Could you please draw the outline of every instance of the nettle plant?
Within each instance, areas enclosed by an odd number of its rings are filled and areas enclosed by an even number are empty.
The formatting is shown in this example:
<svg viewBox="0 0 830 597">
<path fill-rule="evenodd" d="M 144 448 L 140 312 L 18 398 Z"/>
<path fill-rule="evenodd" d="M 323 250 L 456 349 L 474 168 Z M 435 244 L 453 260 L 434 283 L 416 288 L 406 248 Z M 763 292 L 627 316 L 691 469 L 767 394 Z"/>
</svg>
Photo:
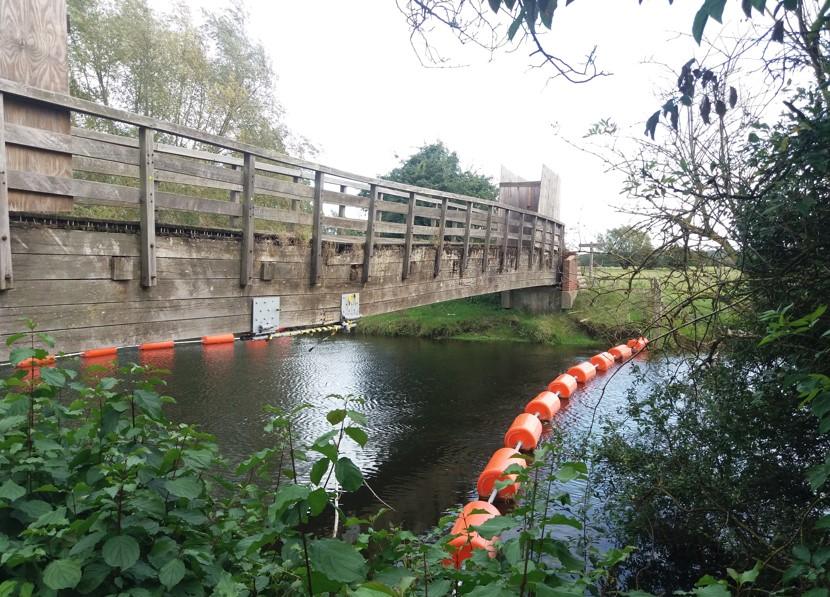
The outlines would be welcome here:
<svg viewBox="0 0 830 597">
<path fill-rule="evenodd" d="M 36 595 L 296 595 L 328 593 L 342 595 L 417 595 L 582 594 L 605 583 L 612 566 L 626 557 L 628 549 L 574 556 L 566 539 L 553 537 L 552 529 L 562 525 L 579 528 L 581 522 L 548 504 L 569 504 L 567 493 L 551 493 L 559 484 L 585 477 L 585 465 L 570 463 L 551 473 L 545 473 L 546 447 L 538 449 L 535 463 L 517 472 L 531 491 L 510 514 L 490 520 L 478 530 L 486 537 L 502 534 L 496 558 L 479 551 L 459 570 L 446 566 L 449 516 L 433 532 L 419 536 L 398 528 L 381 528 L 377 516 L 369 519 L 348 518 L 339 506 L 342 493 L 356 491 L 367 483 L 358 467 L 340 451 L 346 438 L 364 447 L 368 439 L 360 400 L 349 396 L 326 416 L 333 428 L 307 445 L 298 445 L 293 423 L 305 404 L 288 413 L 270 409 L 265 432 L 273 443 L 232 468 L 222 458 L 213 438 L 191 426 L 166 420 L 162 406 L 174 400 L 162 394 L 163 381 L 149 369 L 132 365 L 117 369 L 79 372 L 58 366 L 15 370 L 0 385 L 0 597 Z M 51 348 L 52 338 L 32 332 L 9 337 L 12 364 L 47 357 L 47 350 L 34 346 L 35 339 Z"/>
</svg>

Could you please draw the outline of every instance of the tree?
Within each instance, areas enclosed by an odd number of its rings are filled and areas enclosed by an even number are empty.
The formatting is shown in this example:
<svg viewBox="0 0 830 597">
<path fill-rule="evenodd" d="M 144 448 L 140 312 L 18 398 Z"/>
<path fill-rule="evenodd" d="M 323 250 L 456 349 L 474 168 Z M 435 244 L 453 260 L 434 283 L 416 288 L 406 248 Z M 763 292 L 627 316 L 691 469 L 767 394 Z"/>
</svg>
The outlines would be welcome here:
<svg viewBox="0 0 830 597">
<path fill-rule="evenodd" d="M 599 242 L 601 246 L 600 251 L 604 253 L 603 265 L 617 265 L 625 269 L 636 264 L 644 264 L 653 251 L 653 247 L 648 234 L 642 230 L 629 226 L 623 226 L 608 230 L 605 234 L 600 236 Z"/>
<path fill-rule="evenodd" d="M 203 26 L 195 26 L 187 5 L 180 3 L 163 18 L 156 15 L 145 0 L 70 0 L 70 84 L 73 95 L 114 107 L 125 109 L 279 151 L 285 152 L 288 132 L 282 121 L 283 111 L 275 95 L 276 76 L 266 49 L 247 34 L 248 16 L 239 3 L 215 13 L 206 12 Z M 112 127 L 111 123 L 87 119 L 86 125 L 106 129 Z M 168 142 L 184 142 L 173 137 Z"/>
<path fill-rule="evenodd" d="M 451 152 L 440 140 L 421 147 L 408 158 L 402 161 L 400 165 L 381 178 L 393 181 L 491 200 L 495 200 L 498 195 L 498 188 L 492 183 L 491 178 L 480 174 L 472 170 L 462 170 L 458 154 Z"/>
</svg>

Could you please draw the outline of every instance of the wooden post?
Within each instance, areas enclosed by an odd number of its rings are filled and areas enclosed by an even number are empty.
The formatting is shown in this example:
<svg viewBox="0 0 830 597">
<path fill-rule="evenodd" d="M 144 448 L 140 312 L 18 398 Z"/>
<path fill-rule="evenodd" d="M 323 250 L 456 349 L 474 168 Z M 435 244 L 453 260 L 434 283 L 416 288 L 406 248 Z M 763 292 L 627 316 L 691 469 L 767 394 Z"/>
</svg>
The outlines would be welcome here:
<svg viewBox="0 0 830 597">
<path fill-rule="evenodd" d="M 443 252 L 445 232 L 446 230 L 446 217 L 448 205 L 448 200 L 445 196 L 442 200 L 441 214 L 439 226 L 438 242 L 436 248 L 436 252 L 434 270 L 434 277 L 437 277 L 440 273 L 441 263 Z"/>
<path fill-rule="evenodd" d="M 347 217 L 346 216 L 346 206 L 344 205 L 339 205 L 338 208 L 338 217 L 343 218 Z M 340 185 L 340 193 L 345 194 L 347 189 L 347 185 Z"/>
<path fill-rule="evenodd" d="M 510 228 L 510 210 L 504 207 L 503 229 L 504 227 L 503 234 L 501 251 L 502 255 L 501 254 L 500 272 L 503 272 L 507 270 L 508 254 L 508 244 Z"/>
<path fill-rule="evenodd" d="M 536 229 L 538 222 L 538 216 L 533 216 L 532 225 L 531 235 L 530 240 L 529 269 L 532 270 L 534 263 L 536 250 L 535 249 Z"/>
<path fill-rule="evenodd" d="M 364 284 L 368 282 L 370 277 L 371 264 L 374 248 L 374 233 L 376 213 L 376 202 L 378 198 L 378 190 L 377 185 L 371 184 L 370 190 L 368 214 L 366 235 L 364 249 L 363 273 L 362 280 Z"/>
<path fill-rule="evenodd" d="M 414 192 L 410 192 L 406 222 L 405 243 L 402 270 L 402 280 L 406 280 L 408 278 L 410 266 L 413 241 L 413 237 L 414 215 L 416 200 Z"/>
<path fill-rule="evenodd" d="M 323 199 L 324 181 L 325 177 L 323 172 L 317 171 L 315 174 L 315 184 L 313 196 L 313 214 L 312 237 L 311 272 L 311 286 L 318 284 L 321 275 L 322 243 L 322 217 Z"/>
<path fill-rule="evenodd" d="M 489 263 L 489 254 L 491 239 L 491 231 L 493 208 L 492 206 L 488 206 L 486 229 L 485 234 L 483 255 L 482 268 L 482 272 L 487 272 Z"/>
<path fill-rule="evenodd" d="M 13 278 L 9 208 L 5 140 L 4 98 L 0 92 L 0 292 L 13 288 Z"/>
<path fill-rule="evenodd" d="M 460 270 L 462 278 L 466 270 L 469 258 L 472 210 L 472 202 L 468 202 L 467 206 L 465 222 L 465 230 L 462 259 Z"/>
<path fill-rule="evenodd" d="M 291 211 L 298 211 L 299 209 L 299 200 L 293 199 L 291 201 L 291 205 L 290 207 Z M 301 180 L 299 176 L 292 176 L 292 182 L 296 184 L 298 184 Z M 316 183 L 316 178 L 315 181 Z"/>
<path fill-rule="evenodd" d="M 517 246 L 517 258 L 516 271 L 519 271 L 521 268 L 521 254 L 524 237 L 524 232 L 525 214 L 520 212 L 520 218 L 518 235 Z"/>
<path fill-rule="evenodd" d="M 245 152 L 243 166 L 242 215 L 242 234 L 240 276 L 240 286 L 245 287 L 252 283 L 254 270 L 255 223 L 254 218 L 254 205 L 255 171 L 256 167 L 255 156 Z"/>
<path fill-rule="evenodd" d="M 552 259 L 553 264 L 552 267 L 557 273 L 557 280 L 560 284 L 562 281 L 562 275 L 564 252 L 565 247 L 564 238 L 564 227 L 558 224 L 556 224 L 554 228 L 558 230 L 559 238 L 559 246 L 558 259 Z"/>
<path fill-rule="evenodd" d="M 232 203 L 240 203 L 240 191 L 229 191 L 229 201 Z M 240 226 L 240 221 L 239 217 L 235 216 L 229 216 L 229 222 L 231 227 L 235 228 Z M 238 172 L 240 168 L 237 164 L 232 167 L 233 170 Z"/>
<path fill-rule="evenodd" d="M 141 285 L 146 288 L 156 286 L 157 279 L 156 260 L 155 205 L 154 148 L 154 130 L 142 127 L 139 130 L 139 142 L 140 228 L 141 241 L 140 250 Z"/>
<path fill-rule="evenodd" d="M 546 244 L 547 244 L 548 226 L 549 223 L 547 219 L 542 219 L 542 234 L 540 254 L 539 267 L 540 270 L 544 268 L 544 256 Z"/>
</svg>

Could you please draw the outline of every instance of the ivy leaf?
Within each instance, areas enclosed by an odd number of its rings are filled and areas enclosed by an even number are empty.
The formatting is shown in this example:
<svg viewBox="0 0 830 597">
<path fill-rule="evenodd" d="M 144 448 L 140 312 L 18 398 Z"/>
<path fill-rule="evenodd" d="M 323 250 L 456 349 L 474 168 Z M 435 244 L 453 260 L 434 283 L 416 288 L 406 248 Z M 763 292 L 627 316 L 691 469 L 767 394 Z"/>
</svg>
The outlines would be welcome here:
<svg viewBox="0 0 830 597">
<path fill-rule="evenodd" d="M 195 499 L 201 495 L 203 489 L 202 484 L 197 478 L 190 476 L 185 476 L 175 479 L 165 481 L 165 487 L 173 496 L 190 499 Z"/>
<path fill-rule="evenodd" d="M 335 466 L 335 475 L 338 481 L 344 490 L 351 492 L 355 491 L 361 487 L 364 481 L 362 473 L 358 467 L 347 457 L 341 457 L 337 462 Z"/>
<path fill-rule="evenodd" d="M 81 567 L 74 559 L 59 559 L 51 562 L 46 568 L 43 573 L 43 582 L 50 588 L 54 590 L 69 589 L 73 588 L 80 582 L 82 575 Z"/>
<path fill-rule="evenodd" d="M 359 581 L 365 578 L 366 570 L 366 559 L 351 545 L 335 539 L 319 539 L 310 543 L 308 547 L 310 564 L 314 570 L 320 572 L 333 581 L 348 583 Z"/>
<path fill-rule="evenodd" d="M 180 559 L 172 559 L 161 568 L 159 572 L 159 581 L 169 590 L 178 584 L 184 576 L 186 571 L 184 564 Z"/>
<path fill-rule="evenodd" d="M 347 427 L 345 430 L 346 435 L 347 435 L 362 447 L 364 447 L 368 441 L 368 435 L 363 429 L 356 427 Z"/>
<path fill-rule="evenodd" d="M 106 541 L 103 546 L 102 551 L 105 562 L 112 567 L 117 567 L 123 570 L 132 566 L 138 559 L 140 555 L 140 548 L 138 543 L 133 537 L 126 535 L 117 535 Z"/>
</svg>

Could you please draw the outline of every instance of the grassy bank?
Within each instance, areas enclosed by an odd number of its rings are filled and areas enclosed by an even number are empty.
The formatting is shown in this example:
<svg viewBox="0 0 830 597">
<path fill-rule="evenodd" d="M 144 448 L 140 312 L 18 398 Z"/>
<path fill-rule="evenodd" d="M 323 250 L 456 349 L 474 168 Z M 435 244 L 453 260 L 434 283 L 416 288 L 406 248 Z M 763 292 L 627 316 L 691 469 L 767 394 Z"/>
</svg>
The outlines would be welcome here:
<svg viewBox="0 0 830 597">
<path fill-rule="evenodd" d="M 545 315 L 533 315 L 517 310 L 506 310 L 500 306 L 498 294 L 434 304 L 382 315 L 363 317 L 357 329 L 359 333 L 367 335 L 402 336 L 479 341 L 535 342 L 556 345 L 587 346 L 593 345 L 597 342 L 565 313 Z"/>
</svg>

